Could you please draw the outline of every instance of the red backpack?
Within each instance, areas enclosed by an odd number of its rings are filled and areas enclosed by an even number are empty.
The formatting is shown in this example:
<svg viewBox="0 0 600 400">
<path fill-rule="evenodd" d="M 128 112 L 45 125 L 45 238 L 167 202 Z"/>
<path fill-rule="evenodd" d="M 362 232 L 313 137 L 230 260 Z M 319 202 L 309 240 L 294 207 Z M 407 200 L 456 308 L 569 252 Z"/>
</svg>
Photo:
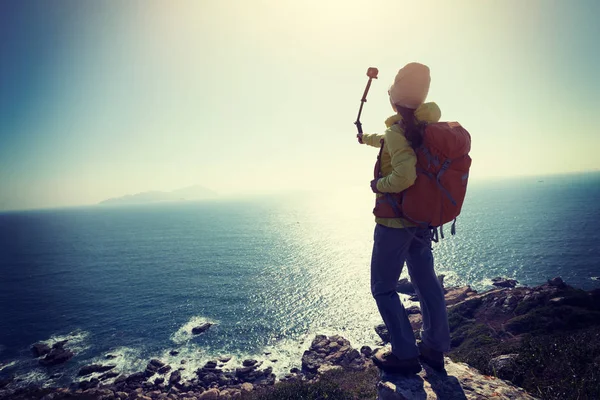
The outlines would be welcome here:
<svg viewBox="0 0 600 400">
<path fill-rule="evenodd" d="M 398 193 L 387 193 L 377 198 L 376 205 L 373 212 L 377 218 L 403 218 L 423 228 L 440 228 L 443 239 L 442 225 L 454 220 L 452 227 L 452 234 L 454 234 L 456 218 L 460 213 L 466 192 L 471 159 L 468 154 L 471 146 L 471 136 L 458 122 L 442 122 L 428 124 L 425 128 L 423 136 L 423 144 L 415 150 L 417 157 L 416 169 L 417 177 L 414 184 L 402 192 Z M 383 145 L 383 140 L 375 170 L 375 178 L 381 178 L 380 170 L 381 156 Z"/>
</svg>

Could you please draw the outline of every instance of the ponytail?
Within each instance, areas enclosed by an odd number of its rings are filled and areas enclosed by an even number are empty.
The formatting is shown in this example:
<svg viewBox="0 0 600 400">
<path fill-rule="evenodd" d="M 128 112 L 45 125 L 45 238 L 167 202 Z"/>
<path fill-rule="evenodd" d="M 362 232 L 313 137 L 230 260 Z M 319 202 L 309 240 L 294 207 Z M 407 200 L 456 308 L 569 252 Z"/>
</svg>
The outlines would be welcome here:
<svg viewBox="0 0 600 400">
<path fill-rule="evenodd" d="M 414 114 L 416 109 L 411 109 L 404 107 L 396 106 L 398 113 L 402 116 L 403 120 L 404 135 L 409 142 L 414 151 L 417 149 L 423 144 L 423 136 L 426 124 L 425 122 L 418 122 Z"/>
</svg>

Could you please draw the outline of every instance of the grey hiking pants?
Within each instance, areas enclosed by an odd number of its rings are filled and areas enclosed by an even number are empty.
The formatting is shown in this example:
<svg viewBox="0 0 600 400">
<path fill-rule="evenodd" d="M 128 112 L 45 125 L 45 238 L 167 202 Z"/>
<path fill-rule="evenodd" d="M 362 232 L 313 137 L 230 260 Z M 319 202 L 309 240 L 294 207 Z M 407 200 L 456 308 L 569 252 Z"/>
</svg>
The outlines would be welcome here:
<svg viewBox="0 0 600 400">
<path fill-rule="evenodd" d="M 377 223 L 375 230 L 371 266 L 371 291 L 391 338 L 392 352 L 400 359 L 416 358 L 419 353 L 412 328 L 405 310 L 396 291 L 397 282 L 406 260 L 410 277 L 420 301 L 423 323 L 421 337 L 425 345 L 434 350 L 444 352 L 449 351 L 450 339 L 444 291 L 435 274 L 433 256 L 431 250 L 431 237 L 428 229 L 410 228 L 390 228 Z"/>
</svg>

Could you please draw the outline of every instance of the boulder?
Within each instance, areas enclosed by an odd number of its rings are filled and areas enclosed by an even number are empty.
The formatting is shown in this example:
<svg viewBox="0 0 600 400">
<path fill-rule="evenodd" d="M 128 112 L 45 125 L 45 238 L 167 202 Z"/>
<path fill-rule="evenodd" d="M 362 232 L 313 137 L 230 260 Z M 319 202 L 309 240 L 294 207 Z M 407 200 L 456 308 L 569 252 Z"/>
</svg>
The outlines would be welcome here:
<svg viewBox="0 0 600 400">
<path fill-rule="evenodd" d="M 55 342 L 57 343 L 53 344 L 52 349 L 64 349 L 64 347 L 68 341 L 69 340 L 62 340 L 64 341 Z"/>
<path fill-rule="evenodd" d="M 128 383 L 137 382 L 141 382 L 146 380 L 147 378 L 146 374 L 143 372 L 139 372 L 126 376 L 128 377 L 124 380 Z"/>
<path fill-rule="evenodd" d="M 197 326 L 192 329 L 192 334 L 198 335 L 208 330 L 213 324 L 207 322 L 205 323 L 200 324 L 202 325 Z"/>
<path fill-rule="evenodd" d="M 499 277 L 497 277 L 492 279 L 492 284 L 497 287 L 508 288 L 515 288 L 518 283 L 518 281 L 514 279 Z"/>
<path fill-rule="evenodd" d="M 181 379 L 181 375 L 180 371 L 176 370 L 177 371 L 172 372 L 169 378 L 169 385 L 172 385 L 179 382 Z"/>
<path fill-rule="evenodd" d="M 411 295 L 415 293 L 415 290 L 413 284 L 408 279 L 404 278 L 398 281 L 396 287 L 396 291 L 400 293 L 405 294 Z"/>
<path fill-rule="evenodd" d="M 250 392 L 254 390 L 254 386 L 250 383 L 243 383 L 240 388 L 242 391 L 243 392 Z"/>
<path fill-rule="evenodd" d="M 79 388 L 83 390 L 86 390 L 97 387 L 98 386 L 100 382 L 99 379 L 95 378 L 90 379 L 92 380 L 86 381 L 81 381 L 79 384 Z"/>
<path fill-rule="evenodd" d="M 200 394 L 200 395 L 197 400 L 216 400 L 218 399 L 220 395 L 220 391 L 216 388 L 212 388 Z"/>
<path fill-rule="evenodd" d="M 179 354 L 179 351 L 175 350 L 172 350 L 168 353 L 172 356 L 175 356 Z"/>
<path fill-rule="evenodd" d="M 66 362 L 71 359 L 74 355 L 74 353 L 68 349 L 64 349 L 64 343 L 58 346 L 53 346 L 49 353 L 43 358 L 39 359 L 39 363 L 44 366 L 50 366 L 62 364 Z"/>
<path fill-rule="evenodd" d="M 166 365 L 160 368 L 159 368 L 157 372 L 160 374 L 165 374 L 169 372 L 172 368 L 170 365 Z"/>
<path fill-rule="evenodd" d="M 100 373 L 108 371 L 115 368 L 117 366 L 115 365 L 108 365 L 92 364 L 83 367 L 79 370 L 78 375 L 79 376 L 84 376 L 89 375 L 93 373 Z"/>
<path fill-rule="evenodd" d="M 245 360 L 244 360 L 242 364 L 244 367 L 248 367 L 255 366 L 258 362 L 257 360 L 249 359 Z"/>
<path fill-rule="evenodd" d="M 375 331 L 381 339 L 383 343 L 389 343 L 390 341 L 390 335 L 388 330 L 385 324 L 380 324 L 376 326 L 375 327 Z"/>
<path fill-rule="evenodd" d="M 421 314 L 421 310 L 420 307 L 416 306 L 410 306 L 412 307 L 405 308 L 406 312 L 408 315 L 415 314 Z"/>
<path fill-rule="evenodd" d="M 548 280 L 548 285 L 555 287 L 561 288 L 565 288 L 567 286 L 566 284 L 561 277 L 555 277 L 555 278 Z"/>
<path fill-rule="evenodd" d="M 321 358 L 313 351 L 307 350 L 303 353 L 302 360 L 302 371 L 312 373 L 316 373 L 321 365 Z"/>
<path fill-rule="evenodd" d="M 490 370 L 493 371 L 496 376 L 502 379 L 508 380 L 512 380 L 515 376 L 516 366 L 517 368 L 516 359 L 518 358 L 518 354 L 508 354 L 496 357 L 490 360 L 488 365 Z"/>
<path fill-rule="evenodd" d="M 446 305 L 449 306 L 454 305 L 478 293 L 471 288 L 469 285 L 460 287 L 452 288 L 447 290 L 445 295 Z"/>
<path fill-rule="evenodd" d="M 37 358 L 38 358 L 47 354 L 50 353 L 51 349 L 47 344 L 43 343 L 40 342 L 40 343 L 33 344 L 31 348 L 33 355 Z"/>
<path fill-rule="evenodd" d="M 372 349 L 368 346 L 362 346 L 360 350 L 360 353 L 364 355 L 366 358 L 371 357 L 371 356 L 373 353 Z"/>
<path fill-rule="evenodd" d="M 157 359 L 151 359 L 151 362 L 150 360 L 149 365 L 152 365 L 157 368 L 161 368 L 161 367 L 165 366 L 165 363 Z"/>
<path fill-rule="evenodd" d="M 112 371 L 110 371 L 98 377 L 99 380 L 102 381 L 113 378 L 119 376 L 119 373 Z"/>
</svg>

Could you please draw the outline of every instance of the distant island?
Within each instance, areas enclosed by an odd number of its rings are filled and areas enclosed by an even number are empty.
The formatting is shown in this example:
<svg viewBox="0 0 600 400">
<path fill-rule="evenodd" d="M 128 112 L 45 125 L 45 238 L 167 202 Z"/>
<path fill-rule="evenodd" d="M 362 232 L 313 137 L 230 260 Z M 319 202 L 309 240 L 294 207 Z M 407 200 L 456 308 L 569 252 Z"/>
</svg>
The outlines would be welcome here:
<svg viewBox="0 0 600 400">
<path fill-rule="evenodd" d="M 196 185 L 168 192 L 160 191 L 150 191 L 104 200 L 99 203 L 101 205 L 125 205 L 144 204 L 160 202 L 189 201 L 203 200 L 218 197 L 217 193 L 200 185 Z"/>
</svg>

